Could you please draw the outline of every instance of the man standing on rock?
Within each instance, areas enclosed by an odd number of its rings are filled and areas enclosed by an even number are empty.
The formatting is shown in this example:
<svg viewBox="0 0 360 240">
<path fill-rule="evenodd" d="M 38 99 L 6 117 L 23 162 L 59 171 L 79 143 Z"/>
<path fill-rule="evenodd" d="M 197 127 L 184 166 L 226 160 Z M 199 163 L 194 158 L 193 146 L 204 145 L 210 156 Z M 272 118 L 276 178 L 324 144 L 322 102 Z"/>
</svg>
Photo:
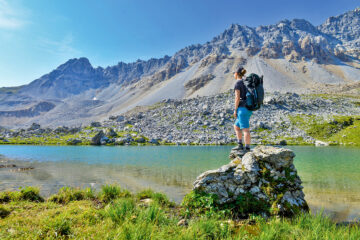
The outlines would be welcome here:
<svg viewBox="0 0 360 240">
<path fill-rule="evenodd" d="M 251 138 L 250 134 L 249 125 L 250 116 L 252 115 L 252 111 L 248 110 L 245 106 L 246 92 L 246 87 L 242 79 L 247 71 L 243 67 L 239 67 L 235 73 L 234 71 L 234 76 L 237 81 L 234 88 L 235 96 L 235 103 L 234 116 L 236 120 L 234 124 L 234 129 L 236 133 L 238 144 L 239 145 L 232 149 L 237 150 L 245 152 L 250 151 L 250 146 Z M 242 134 L 244 135 L 245 151 L 244 150 L 243 145 Z"/>
</svg>

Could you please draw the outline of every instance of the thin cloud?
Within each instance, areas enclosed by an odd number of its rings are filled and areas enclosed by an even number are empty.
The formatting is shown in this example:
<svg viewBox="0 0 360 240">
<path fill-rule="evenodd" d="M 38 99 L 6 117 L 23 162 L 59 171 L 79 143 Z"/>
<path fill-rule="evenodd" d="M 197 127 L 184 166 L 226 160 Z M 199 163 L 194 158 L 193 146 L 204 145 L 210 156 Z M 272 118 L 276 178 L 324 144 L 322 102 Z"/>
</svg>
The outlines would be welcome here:
<svg viewBox="0 0 360 240">
<path fill-rule="evenodd" d="M 0 0 L 0 29 L 18 29 L 22 27 L 26 24 L 26 22 L 21 16 L 23 11 L 22 10 L 18 8 L 15 11 L 15 7 L 11 6 L 6 0 Z"/>
<path fill-rule="evenodd" d="M 40 48 L 43 50 L 51 54 L 63 57 L 68 57 L 77 56 L 81 54 L 81 52 L 76 49 L 72 46 L 74 39 L 72 34 L 66 34 L 63 39 L 59 40 L 54 40 L 46 38 L 39 38 Z"/>
</svg>

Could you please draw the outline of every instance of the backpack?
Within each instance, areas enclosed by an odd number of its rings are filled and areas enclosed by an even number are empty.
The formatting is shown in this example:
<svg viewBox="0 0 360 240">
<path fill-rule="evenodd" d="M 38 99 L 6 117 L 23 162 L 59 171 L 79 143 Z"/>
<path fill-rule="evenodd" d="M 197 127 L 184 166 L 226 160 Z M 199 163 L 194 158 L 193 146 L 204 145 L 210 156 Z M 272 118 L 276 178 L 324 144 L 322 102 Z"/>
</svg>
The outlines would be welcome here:
<svg viewBox="0 0 360 240">
<path fill-rule="evenodd" d="M 263 76 L 260 77 L 256 74 L 252 73 L 243 81 L 246 88 L 246 93 L 245 106 L 248 110 L 255 111 L 259 109 L 263 103 L 264 98 L 263 77 Z"/>
</svg>

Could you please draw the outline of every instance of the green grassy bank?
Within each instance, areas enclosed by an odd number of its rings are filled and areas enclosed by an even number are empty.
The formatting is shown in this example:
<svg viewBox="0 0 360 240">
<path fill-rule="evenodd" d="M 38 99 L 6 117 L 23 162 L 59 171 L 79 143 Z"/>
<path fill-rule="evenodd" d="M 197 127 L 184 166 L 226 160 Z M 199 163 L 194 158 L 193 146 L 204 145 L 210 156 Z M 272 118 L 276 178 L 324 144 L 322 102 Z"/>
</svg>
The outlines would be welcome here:
<svg viewBox="0 0 360 240">
<path fill-rule="evenodd" d="M 194 198 L 190 196 L 184 199 L 193 199 L 191 203 L 185 200 L 182 205 L 177 205 L 169 201 L 165 195 L 148 190 L 133 194 L 115 185 L 105 185 L 98 193 L 90 189 L 61 188 L 57 194 L 45 199 L 39 195 L 39 189 L 30 187 L 24 188 L 16 192 L 0 192 L 0 239 L 360 239 L 359 227 L 355 225 L 337 225 L 327 218 L 321 215 L 300 214 L 290 219 L 286 218 L 273 218 L 265 219 L 259 216 L 251 215 L 246 219 L 233 218 L 231 213 L 211 207 L 212 203 L 210 198 Z"/>
</svg>

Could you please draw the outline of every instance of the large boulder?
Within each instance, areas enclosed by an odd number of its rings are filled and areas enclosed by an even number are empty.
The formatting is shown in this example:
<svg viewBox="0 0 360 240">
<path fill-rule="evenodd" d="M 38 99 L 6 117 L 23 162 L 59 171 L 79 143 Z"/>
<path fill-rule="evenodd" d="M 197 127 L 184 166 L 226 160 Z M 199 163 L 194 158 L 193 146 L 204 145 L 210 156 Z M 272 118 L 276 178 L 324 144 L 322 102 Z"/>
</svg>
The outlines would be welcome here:
<svg viewBox="0 0 360 240">
<path fill-rule="evenodd" d="M 301 181 L 294 166 L 293 161 L 295 156 L 294 152 L 288 149 L 268 146 L 257 146 L 255 149 L 242 156 L 234 150 L 232 152 L 232 161 L 216 170 L 211 170 L 199 175 L 194 183 L 193 192 L 201 195 L 214 196 L 214 203 L 217 207 L 226 206 L 233 206 L 233 209 L 238 209 L 240 215 L 244 215 L 254 213 L 266 215 L 272 215 L 291 216 L 301 211 L 305 212 L 309 210 L 304 194 L 302 190 Z"/>
<path fill-rule="evenodd" d="M 102 140 L 105 136 L 104 132 L 101 129 L 91 140 L 91 144 L 94 145 L 100 145 L 102 144 Z"/>
</svg>

